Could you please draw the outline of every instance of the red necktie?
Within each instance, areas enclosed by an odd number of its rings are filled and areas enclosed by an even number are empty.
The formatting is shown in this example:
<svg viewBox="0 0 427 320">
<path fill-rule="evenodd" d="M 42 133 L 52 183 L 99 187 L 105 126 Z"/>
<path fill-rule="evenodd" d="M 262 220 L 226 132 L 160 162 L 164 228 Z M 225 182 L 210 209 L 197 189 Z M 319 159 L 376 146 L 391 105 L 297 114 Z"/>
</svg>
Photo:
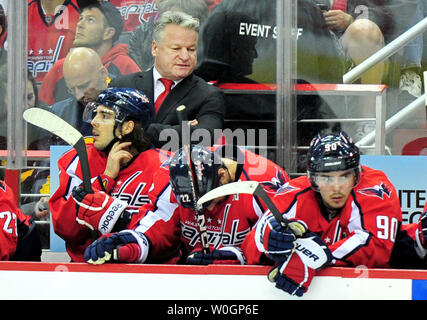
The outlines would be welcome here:
<svg viewBox="0 0 427 320">
<path fill-rule="evenodd" d="M 158 79 L 164 84 L 165 88 L 165 89 L 158 97 L 155 102 L 155 109 L 156 113 L 157 113 L 161 105 L 171 90 L 172 84 L 175 83 L 171 80 L 163 78 Z"/>
<path fill-rule="evenodd" d="M 341 11 L 346 12 L 347 2 L 347 0 L 335 0 L 333 6 L 332 5 L 332 10 L 343 10 Z"/>
</svg>

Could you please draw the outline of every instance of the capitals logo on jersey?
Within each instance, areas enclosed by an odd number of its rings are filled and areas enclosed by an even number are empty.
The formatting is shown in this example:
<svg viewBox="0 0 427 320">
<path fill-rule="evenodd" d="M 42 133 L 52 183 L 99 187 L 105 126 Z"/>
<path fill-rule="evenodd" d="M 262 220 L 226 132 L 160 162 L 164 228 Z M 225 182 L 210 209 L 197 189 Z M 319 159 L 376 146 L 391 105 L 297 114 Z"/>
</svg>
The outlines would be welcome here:
<svg viewBox="0 0 427 320">
<path fill-rule="evenodd" d="M 378 185 L 374 185 L 376 186 L 365 188 L 357 191 L 360 193 L 369 196 L 373 196 L 383 199 L 385 194 L 389 199 L 392 191 L 385 183 L 382 182 Z"/>
<path fill-rule="evenodd" d="M 151 16 L 152 16 L 158 11 L 156 5 L 155 0 L 123 0 L 119 1 L 111 1 L 117 8 L 120 12 L 123 19 L 125 23 L 125 29 L 130 31 L 139 24 L 143 24 L 147 22 Z"/>
<path fill-rule="evenodd" d="M 144 189 L 147 183 L 143 182 L 137 177 L 142 174 L 142 171 L 138 171 L 124 181 L 117 181 L 111 193 L 112 196 L 124 201 L 128 203 L 128 210 L 137 209 L 144 204 L 151 202 L 148 196 L 148 191 Z"/>
<path fill-rule="evenodd" d="M 291 185 L 288 183 L 287 183 L 283 185 L 276 191 L 275 196 L 275 197 L 279 195 L 285 194 L 291 192 L 295 190 L 299 190 L 300 188 L 295 187 Z"/>
<path fill-rule="evenodd" d="M 273 193 L 277 194 L 276 193 L 283 189 L 287 182 L 287 180 L 284 174 L 276 168 L 276 176 L 274 177 L 269 181 L 260 182 L 260 184 L 266 192 Z"/>
<path fill-rule="evenodd" d="M 65 36 L 61 36 L 60 35 L 56 44 L 55 49 L 50 48 L 45 52 L 41 47 L 37 50 L 30 49 L 28 53 L 28 60 L 27 64 L 28 66 L 28 70 L 32 73 L 33 77 L 37 79 L 39 73 L 47 73 L 58 59 L 60 51 L 62 49 Z"/>
<path fill-rule="evenodd" d="M 237 219 L 231 221 L 231 230 L 228 232 L 214 227 L 216 226 L 208 225 L 207 230 L 208 243 L 218 248 L 222 246 L 240 246 L 248 233 L 250 232 L 250 228 L 243 230 L 239 230 L 239 220 Z M 182 236 L 188 240 L 190 245 L 194 247 L 200 241 L 199 226 L 189 221 L 185 223 L 181 221 L 181 228 Z M 222 223 L 226 223 L 228 222 L 223 220 Z"/>
</svg>

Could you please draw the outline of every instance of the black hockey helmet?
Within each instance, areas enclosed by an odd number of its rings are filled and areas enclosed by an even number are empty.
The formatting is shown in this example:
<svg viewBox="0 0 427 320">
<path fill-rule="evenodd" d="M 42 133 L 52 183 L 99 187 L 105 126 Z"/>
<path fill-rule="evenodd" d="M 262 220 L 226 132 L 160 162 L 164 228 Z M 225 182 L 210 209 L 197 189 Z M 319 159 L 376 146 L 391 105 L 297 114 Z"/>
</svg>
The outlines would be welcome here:
<svg viewBox="0 0 427 320">
<path fill-rule="evenodd" d="M 356 177 L 355 184 L 356 185 L 359 179 L 360 173 L 360 155 L 359 148 L 354 143 L 351 137 L 343 131 L 336 133 L 328 133 L 324 135 L 319 134 L 311 141 L 307 156 L 306 164 L 307 172 L 311 185 L 314 190 L 318 191 L 318 187 L 314 180 L 314 176 L 318 173 L 325 172 L 343 171 L 353 169 Z"/>
<path fill-rule="evenodd" d="M 195 145 L 191 147 L 191 165 L 194 170 L 195 188 L 199 198 L 211 190 L 219 186 L 219 179 L 218 170 L 223 166 L 221 158 L 215 153 L 203 147 Z M 169 172 L 170 174 L 170 181 L 172 188 L 177 200 L 182 207 L 194 209 L 195 205 L 192 189 L 192 185 L 189 164 L 185 150 L 182 148 L 177 151 L 171 159 Z M 205 203 L 203 207 L 207 207 L 210 203 Z"/>
</svg>

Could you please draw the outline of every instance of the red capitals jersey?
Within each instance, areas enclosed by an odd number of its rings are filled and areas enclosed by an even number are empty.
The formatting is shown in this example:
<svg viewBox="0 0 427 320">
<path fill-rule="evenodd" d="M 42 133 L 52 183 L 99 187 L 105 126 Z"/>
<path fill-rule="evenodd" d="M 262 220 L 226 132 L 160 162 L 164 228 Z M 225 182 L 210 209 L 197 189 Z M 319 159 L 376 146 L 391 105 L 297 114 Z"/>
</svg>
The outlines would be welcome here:
<svg viewBox="0 0 427 320">
<path fill-rule="evenodd" d="M 141 207 L 140 212 L 144 217 L 130 228 L 144 233 L 151 241 L 149 259 L 153 262 L 163 262 L 178 249 L 180 245 L 184 244 L 184 254 L 201 247 L 197 222 L 194 211 L 180 206 L 175 197 L 169 184 L 169 174 L 162 172 L 154 179 L 159 182 L 156 186 L 162 190 L 153 190 L 158 197 L 156 201 Z M 245 237 L 265 210 L 265 205 L 256 197 L 246 194 L 238 194 L 228 197 L 225 201 L 215 206 L 212 211 L 204 210 L 209 244 L 217 249 L 225 246 L 231 246 L 240 247 Z M 289 179 L 285 171 L 273 162 L 252 152 L 238 148 L 239 153 L 242 157 L 236 173 L 236 181 L 259 181 L 270 196 L 274 195 L 276 191 L 281 189 Z"/>
<path fill-rule="evenodd" d="M 138 223 L 135 230 L 143 233 L 150 241 L 149 258 L 152 263 L 162 262 L 173 255 L 179 249 L 183 249 L 184 256 L 195 249 L 201 249 L 198 224 L 193 210 L 179 206 L 173 193 L 170 185 L 165 189 L 154 203 L 146 205 L 141 208 L 146 210 L 146 215 Z M 240 247 L 245 237 L 256 223 L 264 211 L 257 199 L 251 195 L 245 194 L 227 196 L 226 200 L 215 206 L 212 211 L 204 210 L 207 232 L 208 242 L 210 246 L 216 249 L 226 246 Z"/>
<path fill-rule="evenodd" d="M 363 166 L 359 182 L 352 191 L 345 205 L 339 214 L 334 217 L 330 218 L 320 209 L 318 195 L 311 189 L 309 179 L 305 176 L 294 179 L 275 195 L 274 200 L 279 210 L 289 219 L 293 218 L 304 221 L 311 232 L 318 234 L 331 250 L 337 266 L 354 266 L 363 265 L 369 267 L 386 267 L 396 238 L 396 233 L 402 220 L 402 216 L 399 199 L 395 188 L 383 172 Z M 248 263 L 257 264 L 260 260 L 261 254 L 256 248 L 256 240 L 252 232 L 244 245 L 245 249 L 251 252 L 248 258 Z"/>
<path fill-rule="evenodd" d="M 92 179 L 92 187 L 94 191 L 104 191 L 112 197 L 118 198 L 128 203 L 127 212 L 136 213 L 141 205 L 154 201 L 148 195 L 150 189 L 154 187 L 153 175 L 160 170 L 168 171 L 162 164 L 170 157 L 166 152 L 153 148 L 140 153 L 128 166 L 121 170 L 118 176 L 114 180 L 103 174 L 107 161 L 107 155 L 89 144 L 87 149 Z M 76 151 L 72 149 L 63 155 L 58 162 L 58 167 L 60 171 L 59 186 L 50 199 L 49 203 L 55 233 L 65 240 L 67 250 L 73 262 L 84 262 L 83 255 L 86 248 L 91 242 L 91 234 L 89 228 L 76 222 L 76 204 L 71 195 L 73 188 L 82 184 L 82 176 L 79 159 Z"/>
<path fill-rule="evenodd" d="M 13 192 L 4 182 L 0 180 L 0 260 L 9 260 L 15 252 L 18 240 L 18 230 L 17 226 L 19 222 L 24 222 L 28 227 L 30 224 L 30 217 L 23 214 L 21 210 L 16 206 Z"/>
<path fill-rule="evenodd" d="M 28 0 L 28 68 L 37 82 L 41 82 L 47 73 L 56 61 L 66 56 L 73 43 L 74 39 L 76 26 L 80 15 L 78 5 L 76 0 L 65 0 L 55 16 L 45 15 L 40 0 Z"/>
<path fill-rule="evenodd" d="M 123 32 L 132 32 L 136 26 L 147 23 L 150 17 L 158 12 L 156 5 L 156 0 L 109 0 L 113 5 L 118 8 L 124 21 L 124 25 Z"/>
</svg>

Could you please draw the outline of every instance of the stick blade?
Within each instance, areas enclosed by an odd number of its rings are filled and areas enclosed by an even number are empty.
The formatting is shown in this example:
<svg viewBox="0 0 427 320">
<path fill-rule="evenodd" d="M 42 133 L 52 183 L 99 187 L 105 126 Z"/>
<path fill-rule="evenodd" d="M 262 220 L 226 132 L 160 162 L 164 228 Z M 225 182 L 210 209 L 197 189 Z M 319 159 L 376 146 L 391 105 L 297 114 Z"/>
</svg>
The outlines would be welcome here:
<svg viewBox="0 0 427 320">
<path fill-rule="evenodd" d="M 81 137 L 82 139 L 82 134 L 76 129 L 64 120 L 58 116 L 46 110 L 39 108 L 30 108 L 24 111 L 23 116 L 26 121 L 34 125 L 44 129 L 58 136 L 72 146 L 74 146 Z"/>
<path fill-rule="evenodd" d="M 233 194 L 237 194 L 241 193 L 248 194 L 254 194 L 260 182 L 254 181 L 241 181 L 239 182 L 232 182 L 216 188 L 210 191 L 204 195 L 199 199 L 197 203 L 201 205 L 216 198 L 217 198 Z"/>
</svg>

